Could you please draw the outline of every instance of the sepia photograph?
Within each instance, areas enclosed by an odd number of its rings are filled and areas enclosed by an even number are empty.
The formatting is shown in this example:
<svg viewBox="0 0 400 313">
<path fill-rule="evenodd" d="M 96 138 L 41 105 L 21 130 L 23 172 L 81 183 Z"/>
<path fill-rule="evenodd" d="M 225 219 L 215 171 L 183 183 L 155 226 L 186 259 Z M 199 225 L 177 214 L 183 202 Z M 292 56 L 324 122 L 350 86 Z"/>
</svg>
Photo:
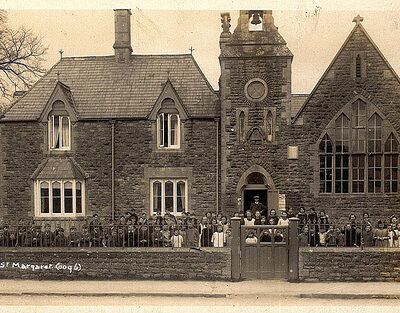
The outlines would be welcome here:
<svg viewBox="0 0 400 313">
<path fill-rule="evenodd" d="M 0 0 L 0 311 L 5 312 L 315 312 L 400 312 L 400 192 L 399 188 L 400 126 L 400 4 L 366 1 L 239 1 L 197 4 L 186 1 L 117 1 L 84 3 L 40 0 L 29 3 Z"/>
</svg>

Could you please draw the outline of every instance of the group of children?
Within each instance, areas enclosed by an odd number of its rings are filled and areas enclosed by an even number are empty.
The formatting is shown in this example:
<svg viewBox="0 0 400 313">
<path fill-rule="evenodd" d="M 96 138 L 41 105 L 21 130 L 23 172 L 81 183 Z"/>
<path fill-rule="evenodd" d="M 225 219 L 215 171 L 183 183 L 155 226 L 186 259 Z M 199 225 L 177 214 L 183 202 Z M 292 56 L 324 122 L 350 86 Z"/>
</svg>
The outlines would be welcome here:
<svg viewBox="0 0 400 313">
<path fill-rule="evenodd" d="M 20 220 L 18 224 L 13 227 L 6 225 L 0 228 L 0 246 L 51 247 L 55 246 L 62 247 L 167 247 L 179 248 L 184 247 L 222 247 L 230 245 L 231 237 L 230 218 L 214 212 L 208 212 L 200 219 L 186 212 L 178 217 L 168 212 L 162 216 L 158 213 L 149 217 L 144 213 L 127 212 L 117 220 L 101 221 L 98 215 L 94 214 L 90 221 L 84 221 L 81 225 L 77 221 L 70 225 L 66 223 L 63 228 L 60 222 L 55 222 L 54 227 L 48 222 L 41 224 L 37 222 Z M 353 246 L 400 247 L 400 227 L 396 217 L 392 216 L 388 225 L 379 220 L 376 225 L 370 220 L 368 213 L 364 213 L 359 222 L 355 214 L 351 214 L 347 222 L 343 224 L 333 224 L 323 210 L 318 213 L 311 207 L 308 213 L 303 206 L 296 215 L 291 208 L 280 211 L 279 217 L 275 209 L 253 212 L 247 211 L 245 215 L 236 212 L 234 216 L 241 218 L 241 224 L 247 226 L 268 225 L 287 226 L 291 217 L 297 217 L 299 221 L 299 246 Z M 246 243 L 269 242 L 282 242 L 286 241 L 285 227 L 255 230 L 249 227 L 246 234 Z"/>
<path fill-rule="evenodd" d="M 396 217 L 392 216 L 387 226 L 382 220 L 378 220 L 375 224 L 370 218 L 367 212 L 363 213 L 361 219 L 357 221 L 357 217 L 353 212 L 345 223 L 334 223 L 330 222 L 328 217 L 323 210 L 317 214 L 314 209 L 310 209 L 310 213 L 307 214 L 304 208 L 301 208 L 297 216 L 300 220 L 299 237 L 299 246 L 305 246 L 352 247 L 399 247 L 400 230 L 400 226 Z"/>
<path fill-rule="evenodd" d="M 66 226 L 62 227 L 60 222 L 56 222 L 53 230 L 51 224 L 47 222 L 41 225 L 37 222 L 20 220 L 17 226 L 10 228 L 7 224 L 0 228 L 0 246 L 14 247 L 18 246 L 31 247 L 110 247 L 170 247 L 174 248 L 187 247 L 224 247 L 229 243 L 230 233 L 229 219 L 221 214 L 208 212 L 200 221 L 189 213 L 185 213 L 178 217 L 167 212 L 164 216 L 157 214 L 150 217 L 145 213 L 138 215 L 134 212 L 128 212 L 117 220 L 101 221 L 98 214 L 94 214 L 90 222 L 86 222 L 82 224 L 75 223 L 70 226 L 65 222 Z"/>
</svg>

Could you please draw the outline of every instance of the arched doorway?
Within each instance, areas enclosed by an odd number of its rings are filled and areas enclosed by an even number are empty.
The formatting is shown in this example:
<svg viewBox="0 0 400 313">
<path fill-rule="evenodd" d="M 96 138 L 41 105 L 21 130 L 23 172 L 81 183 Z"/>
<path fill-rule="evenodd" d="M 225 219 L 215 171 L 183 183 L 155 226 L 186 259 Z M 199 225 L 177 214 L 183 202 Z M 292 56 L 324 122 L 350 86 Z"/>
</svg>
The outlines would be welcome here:
<svg viewBox="0 0 400 313">
<path fill-rule="evenodd" d="M 252 202 L 254 202 L 254 197 L 257 196 L 259 197 L 259 201 L 263 204 L 270 210 L 271 208 L 278 209 L 279 201 L 279 194 L 275 187 L 273 180 L 269 173 L 262 167 L 258 165 L 253 165 L 243 173 L 238 183 L 236 191 L 239 200 L 237 210 L 244 213 L 249 209 Z"/>
</svg>

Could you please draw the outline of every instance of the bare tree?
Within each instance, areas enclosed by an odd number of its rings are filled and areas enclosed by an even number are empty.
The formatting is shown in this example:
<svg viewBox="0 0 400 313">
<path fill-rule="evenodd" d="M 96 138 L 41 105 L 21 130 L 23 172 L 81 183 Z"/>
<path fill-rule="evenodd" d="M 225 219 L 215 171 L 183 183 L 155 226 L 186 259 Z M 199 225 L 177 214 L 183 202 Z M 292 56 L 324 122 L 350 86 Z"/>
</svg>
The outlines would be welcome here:
<svg viewBox="0 0 400 313">
<path fill-rule="evenodd" d="M 3 98 L 11 99 L 12 93 L 14 88 L 27 89 L 39 78 L 44 74 L 46 70 L 42 65 L 47 49 L 42 43 L 42 39 L 34 34 L 31 30 L 21 27 L 16 30 L 11 29 L 7 24 L 7 16 L 5 10 L 0 10 L 0 92 Z"/>
</svg>

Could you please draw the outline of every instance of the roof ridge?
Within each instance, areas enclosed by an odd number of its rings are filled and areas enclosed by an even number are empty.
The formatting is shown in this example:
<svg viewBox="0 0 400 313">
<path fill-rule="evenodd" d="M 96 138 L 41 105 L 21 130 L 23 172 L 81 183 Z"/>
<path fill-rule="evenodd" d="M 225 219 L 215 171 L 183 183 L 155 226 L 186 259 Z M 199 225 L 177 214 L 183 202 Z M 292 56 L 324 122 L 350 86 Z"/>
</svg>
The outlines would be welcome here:
<svg viewBox="0 0 400 313">
<path fill-rule="evenodd" d="M 188 57 L 192 55 L 189 53 L 163 53 L 157 54 L 151 53 L 153 54 L 131 54 L 131 57 L 138 57 L 136 56 L 143 57 Z M 83 55 L 81 56 L 64 56 L 61 60 L 67 59 L 71 60 L 72 59 L 96 59 L 109 58 L 113 58 L 116 56 L 112 55 Z"/>
</svg>

